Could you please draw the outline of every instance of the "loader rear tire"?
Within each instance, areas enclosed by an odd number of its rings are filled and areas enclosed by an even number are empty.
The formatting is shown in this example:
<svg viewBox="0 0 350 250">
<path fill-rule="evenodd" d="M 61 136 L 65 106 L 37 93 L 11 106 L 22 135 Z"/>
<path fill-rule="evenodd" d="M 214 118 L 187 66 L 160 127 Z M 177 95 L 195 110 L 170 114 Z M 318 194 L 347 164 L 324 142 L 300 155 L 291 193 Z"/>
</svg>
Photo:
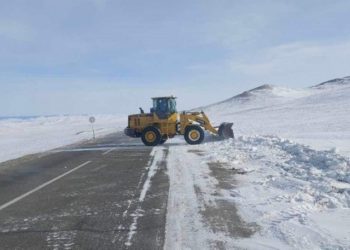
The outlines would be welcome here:
<svg viewBox="0 0 350 250">
<path fill-rule="evenodd" d="M 187 143 L 191 145 L 201 144 L 204 139 L 204 132 L 202 128 L 200 126 L 196 125 L 190 125 L 186 127 L 184 137 Z"/>
<path fill-rule="evenodd" d="M 155 146 L 159 144 L 162 138 L 160 131 L 157 127 L 153 126 L 148 126 L 150 127 L 146 127 L 142 132 L 141 139 L 145 146 Z"/>
</svg>

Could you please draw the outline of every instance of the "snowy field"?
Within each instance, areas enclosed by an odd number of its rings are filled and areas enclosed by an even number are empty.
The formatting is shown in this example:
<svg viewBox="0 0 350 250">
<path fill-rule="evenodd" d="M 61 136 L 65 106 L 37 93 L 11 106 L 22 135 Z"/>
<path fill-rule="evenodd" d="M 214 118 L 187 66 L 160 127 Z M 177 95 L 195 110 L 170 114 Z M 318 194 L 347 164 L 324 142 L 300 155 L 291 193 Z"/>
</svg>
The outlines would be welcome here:
<svg viewBox="0 0 350 250">
<path fill-rule="evenodd" d="M 350 156 L 350 77 L 328 82 L 323 84 L 309 88 L 295 90 L 276 86 L 264 85 L 259 88 L 248 91 L 220 103 L 208 106 L 203 108 L 214 123 L 218 124 L 222 121 L 231 121 L 235 123 L 234 130 L 237 135 L 253 136 L 258 135 L 274 135 L 308 145 L 321 150 L 334 149 L 340 153 Z"/>
<path fill-rule="evenodd" d="M 0 120 L 0 162 L 20 157 L 29 154 L 41 152 L 77 142 L 83 140 L 92 139 L 92 133 L 91 126 L 88 120 L 90 116 L 54 116 L 50 117 L 41 117 L 24 119 L 16 118 Z M 94 124 L 96 136 L 101 136 L 121 130 L 125 127 L 126 120 L 127 120 L 126 116 L 98 115 Z"/>
<path fill-rule="evenodd" d="M 201 107 L 216 124 L 225 121 L 235 122 L 234 128 L 236 135 L 235 140 L 217 141 L 209 141 L 199 146 L 175 145 L 170 148 L 169 159 L 170 191 L 167 225 L 166 249 L 213 249 L 218 248 L 231 249 L 235 248 L 252 249 L 350 249 L 350 77 L 329 82 L 310 88 L 298 90 L 266 85 L 213 105 Z M 227 203 L 231 205 L 229 217 L 225 217 Z M 231 212 L 237 207 L 237 217 Z M 216 211 L 216 215 L 210 215 L 210 211 Z"/>
</svg>

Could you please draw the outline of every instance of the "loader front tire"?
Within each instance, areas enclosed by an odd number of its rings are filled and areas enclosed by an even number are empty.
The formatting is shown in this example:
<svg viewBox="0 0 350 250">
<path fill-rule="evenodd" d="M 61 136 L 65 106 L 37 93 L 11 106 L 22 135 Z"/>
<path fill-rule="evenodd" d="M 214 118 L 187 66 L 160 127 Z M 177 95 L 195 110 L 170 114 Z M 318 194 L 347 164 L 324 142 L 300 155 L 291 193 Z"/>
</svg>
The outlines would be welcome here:
<svg viewBox="0 0 350 250">
<path fill-rule="evenodd" d="M 184 137 L 187 143 L 191 145 L 201 144 L 204 139 L 204 132 L 202 128 L 200 126 L 196 125 L 190 125 L 186 127 Z"/>
<path fill-rule="evenodd" d="M 153 126 L 148 126 L 150 127 L 146 127 L 142 132 L 141 139 L 145 146 L 155 146 L 159 144 L 162 138 L 160 131 L 157 127 Z"/>
</svg>

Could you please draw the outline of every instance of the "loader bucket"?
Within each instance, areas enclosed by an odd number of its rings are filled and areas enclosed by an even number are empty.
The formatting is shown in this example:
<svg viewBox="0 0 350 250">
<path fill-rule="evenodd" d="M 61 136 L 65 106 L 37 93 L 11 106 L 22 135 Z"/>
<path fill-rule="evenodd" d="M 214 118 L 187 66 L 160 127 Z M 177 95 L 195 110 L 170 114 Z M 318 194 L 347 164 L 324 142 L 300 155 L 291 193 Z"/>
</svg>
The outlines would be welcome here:
<svg viewBox="0 0 350 250">
<path fill-rule="evenodd" d="M 226 139 L 229 138 L 234 138 L 234 134 L 232 129 L 233 123 L 229 123 L 226 122 L 222 123 L 219 127 L 218 132 L 219 136 Z"/>
</svg>

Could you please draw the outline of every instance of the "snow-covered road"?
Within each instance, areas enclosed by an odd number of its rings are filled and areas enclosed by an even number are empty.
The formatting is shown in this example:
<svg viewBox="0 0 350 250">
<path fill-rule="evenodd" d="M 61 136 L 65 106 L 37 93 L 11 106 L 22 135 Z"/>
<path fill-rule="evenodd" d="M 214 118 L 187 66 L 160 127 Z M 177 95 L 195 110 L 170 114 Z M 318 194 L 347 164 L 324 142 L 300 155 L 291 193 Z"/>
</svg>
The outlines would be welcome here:
<svg viewBox="0 0 350 250">
<path fill-rule="evenodd" d="M 179 145 L 171 145 L 168 160 L 168 170 L 170 178 L 170 187 L 168 207 L 166 249 L 210 249 L 223 247 L 227 249 L 238 247 L 253 249 L 342 249 L 350 247 L 350 160 L 331 151 L 320 151 L 276 137 L 241 137 L 234 140 L 211 142 L 196 146 Z"/>
</svg>

